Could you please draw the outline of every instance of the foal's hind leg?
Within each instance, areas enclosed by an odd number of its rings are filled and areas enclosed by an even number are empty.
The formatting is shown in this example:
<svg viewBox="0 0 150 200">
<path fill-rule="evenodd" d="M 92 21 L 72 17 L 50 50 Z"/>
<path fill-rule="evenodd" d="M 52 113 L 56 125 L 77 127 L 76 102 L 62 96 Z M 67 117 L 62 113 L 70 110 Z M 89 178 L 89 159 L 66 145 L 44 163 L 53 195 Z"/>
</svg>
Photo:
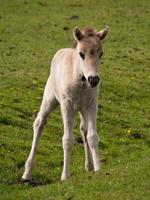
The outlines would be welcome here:
<svg viewBox="0 0 150 200">
<path fill-rule="evenodd" d="M 24 173 L 22 177 L 22 179 L 28 181 L 32 179 L 32 167 L 33 169 L 35 155 L 39 140 L 43 129 L 44 125 L 45 124 L 49 113 L 53 111 L 54 109 L 58 104 L 57 100 L 56 99 L 53 94 L 49 93 L 46 94 L 44 94 L 43 100 L 41 105 L 40 110 L 33 124 L 33 128 L 34 132 L 32 146 L 31 150 L 25 165 L 25 169 Z M 46 91 L 44 92 L 46 93 Z"/>
<path fill-rule="evenodd" d="M 84 143 L 85 155 L 85 167 L 86 171 L 90 171 L 94 170 L 93 161 L 91 151 L 87 140 L 87 136 L 88 126 L 86 116 L 80 113 L 81 122 L 80 126 L 80 130 L 83 138 Z"/>
</svg>

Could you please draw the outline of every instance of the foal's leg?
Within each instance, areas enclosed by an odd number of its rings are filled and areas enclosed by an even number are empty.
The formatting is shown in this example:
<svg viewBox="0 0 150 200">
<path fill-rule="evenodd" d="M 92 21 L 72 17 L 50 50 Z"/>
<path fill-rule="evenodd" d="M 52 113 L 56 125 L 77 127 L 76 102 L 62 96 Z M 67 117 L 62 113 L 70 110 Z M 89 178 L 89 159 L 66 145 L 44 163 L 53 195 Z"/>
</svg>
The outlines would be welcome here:
<svg viewBox="0 0 150 200">
<path fill-rule="evenodd" d="M 35 155 L 38 144 L 42 131 L 47 119 L 49 113 L 53 111 L 53 109 L 59 104 L 52 93 L 46 94 L 46 90 L 45 92 L 42 103 L 40 109 L 40 110 L 33 124 L 33 128 L 34 132 L 32 145 L 31 150 L 25 165 L 25 169 L 24 173 L 22 177 L 23 180 L 31 180 L 32 178 L 32 167 L 33 169 Z"/>
<path fill-rule="evenodd" d="M 86 171 L 90 171 L 94 170 L 93 161 L 90 148 L 87 140 L 87 135 L 88 127 L 86 114 L 84 111 L 84 115 L 82 112 L 82 114 L 80 113 L 81 122 L 80 126 L 80 130 L 83 138 L 84 143 L 85 155 L 85 167 Z"/>
<path fill-rule="evenodd" d="M 61 107 L 63 119 L 64 127 L 64 135 L 62 139 L 62 140 L 64 155 L 63 172 L 62 170 L 61 180 L 66 180 L 70 175 L 70 171 L 69 167 L 70 163 L 71 150 L 73 145 L 74 138 L 73 137 L 73 128 L 74 114 L 74 110 L 72 105 L 70 101 L 66 100 L 63 100 L 63 102 L 61 102 Z"/>
<path fill-rule="evenodd" d="M 88 126 L 87 139 L 91 152 L 93 160 L 94 170 L 94 171 L 98 171 L 100 167 L 99 161 L 98 148 L 98 137 L 96 125 L 97 109 L 97 102 L 95 99 L 91 104 L 88 109 Z"/>
</svg>

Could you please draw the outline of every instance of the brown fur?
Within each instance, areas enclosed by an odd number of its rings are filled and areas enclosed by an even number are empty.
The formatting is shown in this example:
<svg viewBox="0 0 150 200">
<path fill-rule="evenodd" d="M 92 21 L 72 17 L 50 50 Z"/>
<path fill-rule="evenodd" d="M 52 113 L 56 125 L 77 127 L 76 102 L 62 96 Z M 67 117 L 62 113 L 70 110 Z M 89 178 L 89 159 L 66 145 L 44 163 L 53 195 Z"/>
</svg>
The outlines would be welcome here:
<svg viewBox="0 0 150 200">
<path fill-rule="evenodd" d="M 82 31 L 82 34 L 86 37 L 95 36 L 97 31 L 93 28 L 92 27 L 88 27 Z"/>
<path fill-rule="evenodd" d="M 97 30 L 91 27 L 86 27 L 88 28 L 85 28 L 82 32 L 83 37 L 87 37 L 85 38 L 90 37 L 96 36 L 97 31 L 95 31 Z M 78 47 L 77 46 L 77 43 L 79 42 L 75 41 L 74 40 L 73 47 L 74 48 Z"/>
</svg>

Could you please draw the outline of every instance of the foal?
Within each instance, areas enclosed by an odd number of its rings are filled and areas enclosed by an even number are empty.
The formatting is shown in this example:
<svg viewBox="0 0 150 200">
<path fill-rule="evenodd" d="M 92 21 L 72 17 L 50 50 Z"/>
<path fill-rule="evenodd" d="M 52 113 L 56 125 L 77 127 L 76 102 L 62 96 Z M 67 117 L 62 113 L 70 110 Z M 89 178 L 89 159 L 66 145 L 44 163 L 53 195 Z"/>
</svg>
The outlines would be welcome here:
<svg viewBox="0 0 150 200">
<path fill-rule="evenodd" d="M 49 114 L 60 104 L 63 119 L 64 127 L 64 134 L 62 140 L 64 155 L 63 171 L 61 176 L 61 180 L 66 180 L 70 176 L 70 172 L 69 168 L 71 151 L 73 144 L 74 139 L 73 134 L 73 126 L 75 113 L 79 110 L 81 121 L 80 128 L 82 135 L 84 143 L 85 153 L 85 169 L 88 171 L 93 170 L 98 171 L 100 167 L 99 165 L 98 146 L 98 136 L 96 126 L 96 121 L 98 104 L 99 84 L 98 84 L 100 79 L 98 71 L 101 57 L 103 53 L 102 45 L 102 41 L 108 33 L 109 29 L 108 27 L 98 32 L 92 28 L 88 28 L 81 32 L 76 26 L 73 31 L 73 35 L 76 43 L 74 48 L 67 48 L 59 50 L 55 55 L 52 60 L 51 67 L 51 71 L 50 75 L 46 84 L 42 102 L 39 112 L 35 120 L 33 125 L 34 133 L 31 151 L 25 165 L 25 171 L 22 177 L 23 180 L 27 181 L 31 180 L 32 176 L 31 174 L 34 163 L 35 155 L 37 147 L 44 125 Z"/>
</svg>

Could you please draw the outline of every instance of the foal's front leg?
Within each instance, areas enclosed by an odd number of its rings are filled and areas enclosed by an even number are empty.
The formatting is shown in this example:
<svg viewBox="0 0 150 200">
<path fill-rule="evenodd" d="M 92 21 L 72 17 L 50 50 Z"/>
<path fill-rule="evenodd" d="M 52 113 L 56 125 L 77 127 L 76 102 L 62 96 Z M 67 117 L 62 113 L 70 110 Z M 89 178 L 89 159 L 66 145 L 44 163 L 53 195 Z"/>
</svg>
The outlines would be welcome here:
<svg viewBox="0 0 150 200">
<path fill-rule="evenodd" d="M 69 100 L 63 100 L 61 103 L 61 107 L 63 119 L 64 127 L 64 134 L 62 140 L 64 155 L 63 171 L 61 176 L 61 180 L 66 180 L 70 175 L 70 171 L 69 167 L 70 163 L 71 150 L 73 145 L 74 138 L 73 137 L 73 130 L 74 114 L 74 110 L 72 104 Z"/>
<path fill-rule="evenodd" d="M 91 104 L 88 109 L 88 114 L 87 112 L 88 118 L 88 126 L 87 139 L 90 149 L 92 156 L 94 168 L 94 171 L 98 171 L 100 167 L 99 159 L 98 146 L 98 137 L 96 125 L 97 111 L 97 102 L 95 99 Z"/>
<path fill-rule="evenodd" d="M 85 155 L 85 167 L 86 171 L 92 171 L 94 170 L 93 161 L 92 155 L 91 152 L 87 139 L 88 127 L 88 122 L 87 113 L 88 112 L 84 111 L 80 113 L 81 124 L 80 125 L 80 129 L 83 139 L 84 143 Z"/>
</svg>

